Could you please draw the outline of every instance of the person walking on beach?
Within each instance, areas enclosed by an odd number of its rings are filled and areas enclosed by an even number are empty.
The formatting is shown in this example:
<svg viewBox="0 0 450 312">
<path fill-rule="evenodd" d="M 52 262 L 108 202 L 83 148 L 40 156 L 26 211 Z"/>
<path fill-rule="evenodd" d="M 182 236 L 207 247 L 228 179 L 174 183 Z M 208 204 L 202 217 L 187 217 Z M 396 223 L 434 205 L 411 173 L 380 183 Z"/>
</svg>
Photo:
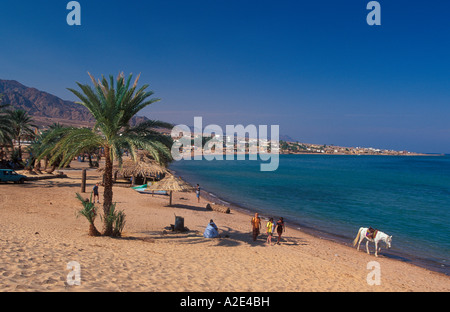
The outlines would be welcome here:
<svg viewBox="0 0 450 312">
<path fill-rule="evenodd" d="M 277 221 L 277 229 L 278 237 L 277 242 L 278 246 L 280 244 L 280 240 L 283 232 L 285 232 L 285 225 L 283 219 L 283 217 L 279 217 L 281 218 Z"/>
<path fill-rule="evenodd" d="M 95 183 L 97 184 L 93 187 L 93 194 L 94 196 L 93 201 L 95 204 L 95 200 L 97 197 L 97 203 L 101 203 L 99 201 L 99 183 Z"/>
<path fill-rule="evenodd" d="M 261 224 L 261 220 L 258 213 L 255 213 L 255 216 L 253 217 L 251 222 L 252 226 L 252 233 L 253 241 L 256 241 L 258 234 L 259 236 Z"/>
<path fill-rule="evenodd" d="M 271 241 L 273 233 L 274 227 L 273 218 L 270 218 L 269 221 L 266 226 L 267 229 L 266 230 L 267 235 L 268 235 L 266 243 L 270 244 L 272 247 L 272 243 Z"/>
<path fill-rule="evenodd" d="M 200 187 L 198 183 L 196 189 L 196 195 L 198 200 L 198 204 L 200 201 Z"/>
</svg>

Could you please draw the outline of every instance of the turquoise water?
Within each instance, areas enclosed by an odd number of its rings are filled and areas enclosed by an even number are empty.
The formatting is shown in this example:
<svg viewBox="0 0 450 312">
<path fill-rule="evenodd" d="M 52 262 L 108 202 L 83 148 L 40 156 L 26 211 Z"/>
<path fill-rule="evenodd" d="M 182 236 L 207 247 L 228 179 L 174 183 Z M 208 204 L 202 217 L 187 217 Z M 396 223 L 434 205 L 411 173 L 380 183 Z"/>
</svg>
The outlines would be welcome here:
<svg viewBox="0 0 450 312">
<path fill-rule="evenodd" d="M 260 161 L 186 161 L 174 162 L 170 167 L 192 184 L 199 183 L 204 189 L 229 203 L 234 203 L 249 210 L 260 212 L 263 216 L 284 217 L 287 222 L 299 228 L 318 231 L 323 234 L 331 233 L 341 241 L 350 244 L 361 226 L 372 226 L 394 237 L 391 250 L 382 249 L 382 255 L 407 261 L 449 274 L 448 264 L 450 260 L 450 156 L 408 156 L 402 157 L 382 156 L 298 155 L 280 155 L 280 164 L 278 170 L 273 172 L 260 172 Z"/>
</svg>

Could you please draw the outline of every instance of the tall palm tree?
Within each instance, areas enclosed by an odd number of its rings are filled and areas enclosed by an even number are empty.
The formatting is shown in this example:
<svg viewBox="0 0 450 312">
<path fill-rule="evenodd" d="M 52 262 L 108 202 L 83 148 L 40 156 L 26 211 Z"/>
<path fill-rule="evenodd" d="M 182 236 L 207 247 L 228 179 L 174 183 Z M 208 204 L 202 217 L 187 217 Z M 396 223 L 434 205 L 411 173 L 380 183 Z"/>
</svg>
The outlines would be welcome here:
<svg viewBox="0 0 450 312">
<path fill-rule="evenodd" d="M 13 133 L 12 122 L 9 113 L 4 109 L 10 105 L 6 104 L 0 104 L 0 155 L 0 160 L 3 160 L 3 147 L 12 145 L 12 140 L 14 135 Z M 0 103 L 2 99 L 3 95 L 4 94 L 0 94 Z"/>
<path fill-rule="evenodd" d="M 114 80 L 114 76 L 109 76 L 109 80 L 102 75 L 102 80 L 96 81 L 89 73 L 94 87 L 85 84 L 77 83 L 82 92 L 69 88 L 67 88 L 81 100 L 77 103 L 87 108 L 96 120 L 95 126 L 91 129 L 87 128 L 77 128 L 63 129 L 63 135 L 61 140 L 55 144 L 53 148 L 49 148 L 41 154 L 40 159 L 51 153 L 50 164 L 60 157 L 61 161 L 60 166 L 68 165 L 71 160 L 82 152 L 97 147 L 103 148 L 105 156 L 103 212 L 105 216 L 109 215 L 110 210 L 113 203 L 113 161 L 117 159 L 120 165 L 122 161 L 122 150 L 127 149 L 135 161 L 138 148 L 147 151 L 157 161 L 161 163 L 171 158 L 170 150 L 171 138 L 163 135 L 153 129 L 157 127 L 172 129 L 171 124 L 159 121 L 147 121 L 133 127 L 130 124 L 131 118 L 148 105 L 160 101 L 156 98 L 150 98 L 154 93 L 147 90 L 148 84 L 137 89 L 139 75 L 130 87 L 132 75 L 125 79 L 123 73 Z M 112 226 L 104 222 L 104 235 L 112 235 Z"/>
<path fill-rule="evenodd" d="M 26 139 L 33 138 L 35 135 L 34 128 L 37 128 L 37 126 L 31 123 L 33 122 L 32 118 L 25 110 L 21 109 L 16 109 L 18 110 L 9 111 L 10 119 L 12 123 L 12 129 L 14 138 L 18 143 L 18 157 L 20 161 L 22 159 L 21 142 L 22 139 Z"/>
</svg>

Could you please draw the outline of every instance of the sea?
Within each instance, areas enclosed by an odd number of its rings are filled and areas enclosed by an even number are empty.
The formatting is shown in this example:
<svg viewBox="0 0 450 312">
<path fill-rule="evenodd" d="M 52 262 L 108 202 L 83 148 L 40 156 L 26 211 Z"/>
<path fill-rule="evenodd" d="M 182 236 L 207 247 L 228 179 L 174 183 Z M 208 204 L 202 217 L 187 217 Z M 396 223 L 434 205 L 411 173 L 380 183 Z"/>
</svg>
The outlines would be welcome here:
<svg viewBox="0 0 450 312">
<path fill-rule="evenodd" d="M 184 160 L 172 162 L 170 169 L 192 185 L 199 184 L 203 194 L 213 201 L 251 213 L 258 212 L 265 218 L 282 216 L 288 225 L 317 236 L 350 246 L 360 227 L 372 227 L 392 236 L 392 249 L 382 248 L 381 255 L 401 261 L 407 262 L 449 275 L 450 249 L 450 155 L 436 156 L 302 155 L 280 155 L 279 166 L 276 171 L 266 172 L 260 171 L 260 160 Z M 370 250 L 373 254 L 373 243 Z M 361 249 L 365 250 L 364 242 Z"/>
</svg>

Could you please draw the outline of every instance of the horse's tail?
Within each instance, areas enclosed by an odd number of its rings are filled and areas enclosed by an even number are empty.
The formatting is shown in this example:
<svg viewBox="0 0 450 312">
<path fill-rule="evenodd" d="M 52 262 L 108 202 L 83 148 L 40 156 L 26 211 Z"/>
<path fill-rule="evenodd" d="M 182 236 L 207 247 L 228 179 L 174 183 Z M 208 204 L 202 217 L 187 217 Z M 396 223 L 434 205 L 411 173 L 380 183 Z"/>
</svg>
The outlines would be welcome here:
<svg viewBox="0 0 450 312">
<path fill-rule="evenodd" d="M 357 243 L 360 237 L 361 231 L 363 230 L 362 226 L 359 230 L 357 235 L 353 242 L 353 246 L 355 246 Z"/>
</svg>

